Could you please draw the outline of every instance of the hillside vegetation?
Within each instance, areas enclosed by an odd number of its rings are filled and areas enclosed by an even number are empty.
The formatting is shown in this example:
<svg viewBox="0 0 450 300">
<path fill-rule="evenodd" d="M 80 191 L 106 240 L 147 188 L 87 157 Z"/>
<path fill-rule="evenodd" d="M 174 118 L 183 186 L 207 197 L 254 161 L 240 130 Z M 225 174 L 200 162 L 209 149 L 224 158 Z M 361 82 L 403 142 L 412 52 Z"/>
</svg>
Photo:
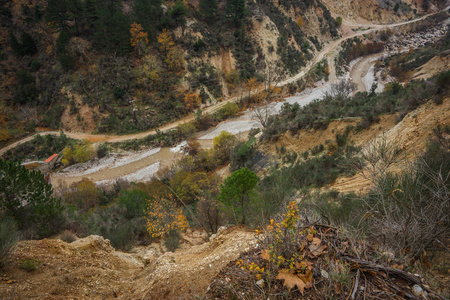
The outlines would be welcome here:
<svg viewBox="0 0 450 300">
<path fill-rule="evenodd" d="M 128 1 L 78 0 L 52 1 L 35 0 L 31 1 L 1 1 L 1 83 L 0 107 L 2 127 L 0 142 L 5 143 L 33 131 L 36 126 L 48 128 L 92 132 L 126 133 L 146 130 L 177 119 L 198 108 L 239 92 L 250 78 L 271 85 L 273 69 L 285 76 L 297 73 L 325 43 L 341 35 L 340 24 L 320 0 L 299 1 L 295 0 L 278 2 L 233 0 L 227 1 L 177 1 L 145 0 Z M 409 15 L 400 10 L 395 13 L 405 18 Z M 384 7 L 386 14 L 393 13 L 392 9 Z"/>
</svg>

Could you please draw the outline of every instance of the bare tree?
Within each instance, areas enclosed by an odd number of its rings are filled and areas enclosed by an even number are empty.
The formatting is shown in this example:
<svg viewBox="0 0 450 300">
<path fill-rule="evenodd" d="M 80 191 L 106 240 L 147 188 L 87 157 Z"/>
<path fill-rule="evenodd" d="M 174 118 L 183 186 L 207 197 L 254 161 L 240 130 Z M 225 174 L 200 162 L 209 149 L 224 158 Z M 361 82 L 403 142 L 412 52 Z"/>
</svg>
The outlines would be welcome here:
<svg viewBox="0 0 450 300">
<path fill-rule="evenodd" d="M 263 105 L 259 106 L 256 106 L 253 110 L 251 115 L 253 120 L 257 121 L 261 126 L 265 128 L 266 127 L 268 123 L 269 117 L 275 113 L 274 107 L 266 100 L 265 100 Z"/>
<path fill-rule="evenodd" d="M 271 98 L 281 80 L 281 76 L 283 72 L 281 68 L 279 63 L 275 63 L 275 64 L 267 66 L 265 73 L 264 85 L 264 89 L 266 94 L 266 100 L 272 99 Z"/>
<path fill-rule="evenodd" d="M 330 91 L 329 91 L 325 93 L 325 97 L 329 97 L 333 99 L 344 100 L 349 98 L 355 90 L 356 90 L 357 86 L 355 83 L 351 82 L 352 81 L 348 79 L 346 80 L 342 80 L 339 82 L 335 84 L 331 84 L 331 86 Z"/>
<path fill-rule="evenodd" d="M 361 150 L 360 155 L 354 158 L 351 162 L 353 168 L 361 172 L 361 175 L 374 183 L 380 179 L 378 178 L 385 176 L 392 166 L 399 163 L 403 160 L 403 153 L 396 143 L 390 143 L 386 141 L 386 137 L 383 136 L 374 140 Z"/>
<path fill-rule="evenodd" d="M 38 124 L 38 120 L 39 120 L 38 116 L 37 109 L 36 107 L 26 106 L 21 106 L 18 110 L 18 118 L 21 120 L 27 121 L 31 121 L 35 124 Z"/>
</svg>

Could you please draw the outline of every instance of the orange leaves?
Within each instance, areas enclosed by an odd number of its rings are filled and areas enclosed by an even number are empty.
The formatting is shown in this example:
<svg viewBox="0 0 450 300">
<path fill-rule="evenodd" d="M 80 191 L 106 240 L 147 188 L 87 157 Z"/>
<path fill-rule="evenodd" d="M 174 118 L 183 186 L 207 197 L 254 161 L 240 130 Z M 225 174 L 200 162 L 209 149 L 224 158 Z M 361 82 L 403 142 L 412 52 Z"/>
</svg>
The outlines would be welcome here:
<svg viewBox="0 0 450 300">
<path fill-rule="evenodd" d="M 162 33 L 159 35 L 158 35 L 157 39 L 160 44 L 160 49 L 163 51 L 167 52 L 175 46 L 175 44 L 170 33 L 171 32 L 166 29 L 164 29 Z"/>
<path fill-rule="evenodd" d="M 299 27 L 302 27 L 304 23 L 303 18 L 300 16 L 299 16 L 296 22 Z"/>
<path fill-rule="evenodd" d="M 143 31 L 143 27 L 139 24 L 135 23 L 133 23 L 130 28 L 131 38 L 130 43 L 131 41 L 131 46 L 134 47 L 138 46 L 140 44 L 147 45 L 149 42 L 147 33 Z"/>
<path fill-rule="evenodd" d="M 249 98 L 251 93 L 251 92 L 256 89 L 257 89 L 258 85 L 258 81 L 257 78 L 253 77 L 249 79 L 245 82 L 245 85 L 249 92 Z"/>
<path fill-rule="evenodd" d="M 170 33 L 167 29 L 164 29 L 162 33 L 158 35 L 157 39 L 160 45 L 160 50 L 166 53 L 166 57 L 165 62 L 172 71 L 178 71 L 183 69 L 184 65 L 184 50 L 179 46 L 175 44 Z"/>
<path fill-rule="evenodd" d="M 201 100 L 200 96 L 196 93 L 191 93 L 187 92 L 184 98 L 184 100 L 186 107 L 188 110 L 192 110 L 196 108 L 201 104 Z"/>
<path fill-rule="evenodd" d="M 184 230 L 188 225 L 186 217 L 183 213 L 181 208 L 176 207 L 175 202 L 171 197 L 159 197 L 148 201 L 149 202 L 146 215 L 147 221 L 147 230 L 149 234 L 153 237 L 162 237 L 169 233 L 170 231 L 175 230 Z"/>
</svg>

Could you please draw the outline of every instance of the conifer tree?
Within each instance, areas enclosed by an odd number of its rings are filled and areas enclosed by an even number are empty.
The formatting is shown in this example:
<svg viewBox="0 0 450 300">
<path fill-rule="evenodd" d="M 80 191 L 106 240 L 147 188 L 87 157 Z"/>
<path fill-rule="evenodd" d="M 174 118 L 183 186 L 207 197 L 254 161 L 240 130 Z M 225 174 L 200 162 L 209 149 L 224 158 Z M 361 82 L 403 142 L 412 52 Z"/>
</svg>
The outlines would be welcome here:
<svg viewBox="0 0 450 300">
<path fill-rule="evenodd" d="M 96 24 L 94 38 L 94 45 L 98 48 L 110 52 L 114 52 L 121 55 L 128 53 L 131 49 L 130 42 L 131 36 L 130 31 L 130 19 L 121 11 L 121 2 L 113 1 L 104 7 L 100 6 L 101 7 L 99 19 Z"/>
<path fill-rule="evenodd" d="M 245 0 L 228 0 L 226 6 L 226 12 L 227 18 L 229 18 L 236 26 L 240 25 L 241 22 L 244 21 L 247 15 Z"/>
<path fill-rule="evenodd" d="M 173 6 L 169 12 L 169 14 L 171 18 L 174 22 L 176 27 L 184 25 L 186 22 L 185 18 L 186 14 L 186 8 L 182 2 L 178 0 Z"/>
<path fill-rule="evenodd" d="M 21 54 L 24 56 L 25 55 L 33 55 L 37 53 L 37 47 L 35 41 L 31 35 L 25 32 L 23 32 L 21 36 L 22 44 Z"/>
<path fill-rule="evenodd" d="M 99 17 L 99 11 L 97 3 L 97 0 L 85 0 L 84 3 L 84 11 L 85 19 L 87 24 L 90 28 L 94 28 L 97 21 L 98 21 Z"/>
<path fill-rule="evenodd" d="M 53 23 L 55 25 L 59 27 L 65 27 L 66 21 L 68 18 L 68 14 L 69 10 L 68 8 L 67 1 L 65 0 L 48 0 L 46 11 L 46 18 L 47 22 Z"/>
<path fill-rule="evenodd" d="M 214 23 L 216 19 L 217 11 L 218 7 L 217 4 L 217 0 L 200 0 L 199 6 L 199 10 L 201 14 L 207 23 L 210 24 Z"/>
<path fill-rule="evenodd" d="M 133 20 L 137 23 L 142 25 L 145 31 L 149 33 L 150 37 L 153 38 L 156 36 L 156 29 L 163 16 L 163 11 L 161 7 L 163 1 L 159 0 L 135 0 L 133 7 Z"/>
</svg>

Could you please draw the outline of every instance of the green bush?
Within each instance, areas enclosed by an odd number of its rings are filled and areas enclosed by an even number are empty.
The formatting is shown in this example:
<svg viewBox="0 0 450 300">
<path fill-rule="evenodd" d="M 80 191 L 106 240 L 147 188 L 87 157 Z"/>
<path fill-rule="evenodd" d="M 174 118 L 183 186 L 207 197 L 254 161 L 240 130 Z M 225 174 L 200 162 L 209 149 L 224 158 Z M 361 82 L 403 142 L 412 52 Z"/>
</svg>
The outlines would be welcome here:
<svg viewBox="0 0 450 300">
<path fill-rule="evenodd" d="M 102 158 L 106 156 L 107 155 L 109 151 L 108 146 L 104 143 L 103 143 L 99 145 L 97 149 L 97 156 L 98 158 Z"/>
<path fill-rule="evenodd" d="M 230 150 L 230 171 L 233 172 L 243 167 L 250 167 L 252 157 L 253 157 L 256 151 L 254 144 L 256 140 L 254 138 L 246 142 L 240 142 Z"/>
<path fill-rule="evenodd" d="M 125 216 L 129 219 L 135 218 L 136 217 L 140 217 L 144 216 L 144 211 L 146 207 L 148 196 L 144 191 L 136 189 L 132 190 L 126 190 L 122 191 L 119 198 L 119 204 L 126 208 L 126 212 Z"/>
<path fill-rule="evenodd" d="M 32 271 L 36 270 L 41 263 L 40 261 L 36 261 L 35 259 L 28 259 L 21 261 L 21 263 L 19 264 L 19 268 L 24 270 L 28 272 L 32 272 Z"/>
<path fill-rule="evenodd" d="M 375 183 L 375 187 L 363 199 L 364 206 L 363 210 L 370 218 L 361 218 L 363 222 L 361 227 L 365 230 L 368 237 L 375 242 L 379 242 L 395 250 L 397 254 L 406 250 L 408 256 L 415 257 L 431 247 L 436 240 L 442 241 L 450 238 L 450 216 L 448 212 L 450 208 L 449 196 L 450 186 L 450 157 L 449 153 L 450 145 L 448 138 L 441 138 L 429 144 L 427 150 L 415 163 L 399 173 L 381 172 L 374 174 L 371 180 Z M 376 152 L 383 153 L 381 148 L 372 148 Z"/>
<path fill-rule="evenodd" d="M 31 74 L 24 70 L 19 70 L 17 73 L 18 83 L 14 95 L 14 99 L 17 104 L 34 104 L 38 94 L 36 86 L 36 77 L 32 74 Z"/>
<path fill-rule="evenodd" d="M 184 123 L 177 126 L 176 128 L 179 135 L 181 137 L 185 139 L 191 137 L 197 130 L 195 126 L 192 122 L 187 122 L 189 123 Z"/>
<path fill-rule="evenodd" d="M 336 225 L 343 225 L 357 227 L 357 213 L 359 213 L 359 208 L 362 204 L 359 198 L 353 194 L 342 194 L 337 191 L 330 191 L 330 192 L 314 194 L 308 198 L 311 199 L 306 201 L 306 206 L 312 203 L 311 209 L 315 211 L 319 215 L 325 218 L 330 223 Z"/>
<path fill-rule="evenodd" d="M 170 230 L 168 234 L 163 241 L 164 246 L 170 251 L 172 252 L 179 248 L 179 242 L 181 238 L 180 232 L 177 230 Z"/>
<path fill-rule="evenodd" d="M 8 218 L 2 218 L 0 221 L 0 269 L 5 262 L 7 257 L 14 247 L 19 239 L 19 235 L 18 230 L 16 223 L 14 219 Z"/>
<path fill-rule="evenodd" d="M 219 110 L 218 115 L 220 119 L 227 119 L 236 116 L 236 115 L 240 110 L 239 106 L 235 103 L 231 102 L 229 102 L 226 104 Z"/>
<path fill-rule="evenodd" d="M 127 212 L 125 207 L 116 202 L 103 207 L 99 207 L 89 212 L 86 216 L 87 233 L 100 235 L 110 240 L 113 247 L 127 251 L 131 249 L 135 245 L 138 240 L 145 240 L 148 236 L 146 229 L 146 220 L 142 217 L 138 217 L 131 219 L 125 217 Z"/>
<path fill-rule="evenodd" d="M 41 63 L 36 59 L 34 59 L 31 64 L 30 67 L 30 68 L 32 72 L 36 72 L 40 69 L 41 65 Z"/>
<path fill-rule="evenodd" d="M 214 155 L 218 160 L 220 164 L 222 164 L 228 161 L 230 156 L 230 152 L 232 148 L 236 145 L 238 141 L 236 137 L 232 134 L 228 132 L 224 131 L 222 131 L 219 136 L 218 136 L 213 139 L 213 143 Z"/>
</svg>

